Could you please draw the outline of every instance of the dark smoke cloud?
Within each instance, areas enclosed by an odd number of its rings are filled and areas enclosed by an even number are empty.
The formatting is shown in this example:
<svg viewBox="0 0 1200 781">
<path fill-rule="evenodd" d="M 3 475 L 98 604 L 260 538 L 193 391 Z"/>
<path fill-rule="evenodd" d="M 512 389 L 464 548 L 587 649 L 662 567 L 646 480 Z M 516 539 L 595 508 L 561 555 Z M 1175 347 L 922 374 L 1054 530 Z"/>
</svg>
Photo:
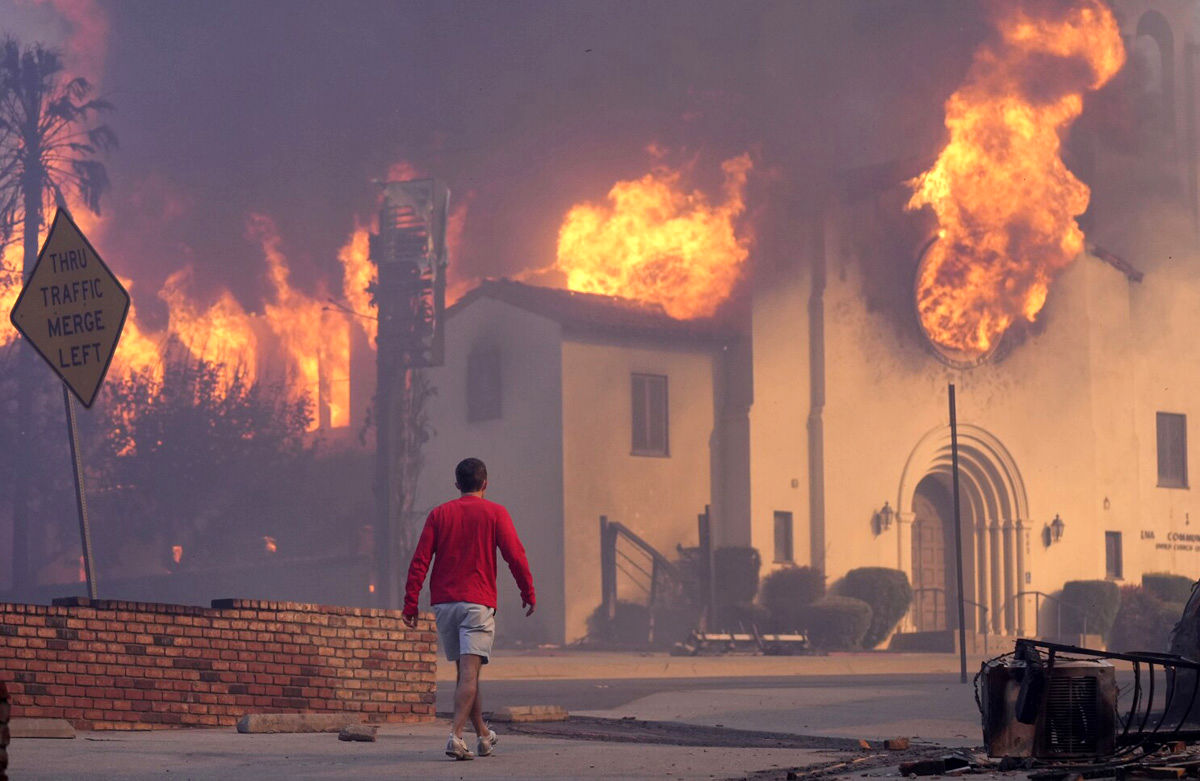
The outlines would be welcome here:
<svg viewBox="0 0 1200 781">
<path fill-rule="evenodd" d="M 599 199 L 616 180 L 643 175 L 655 161 L 646 146 L 668 150 L 668 162 L 702 158 L 697 170 L 719 174 L 718 161 L 748 150 L 761 159 L 757 169 L 781 173 L 759 196 L 775 198 L 781 188 L 813 188 L 833 170 L 935 152 L 942 136 L 942 102 L 958 83 L 987 27 L 982 7 L 950 0 L 826 0 L 810 2 L 516 2 L 512 3 L 260 2 L 161 3 L 153 0 L 101 3 L 109 32 L 102 85 L 119 110 L 112 118 L 123 147 L 109 161 L 115 188 L 109 201 L 105 246 L 114 266 L 137 280 L 139 313 L 153 327 L 163 325 L 163 305 L 152 295 L 171 271 L 192 262 L 198 293 L 229 286 L 248 309 L 257 310 L 266 293 L 261 252 L 245 239 L 245 219 L 253 211 L 275 219 L 298 284 L 313 289 L 318 278 L 338 289 L 336 253 L 358 217 L 371 214 L 374 194 L 368 183 L 401 159 L 441 177 L 472 202 L 457 262 L 466 275 L 501 275 L 550 264 L 560 220 L 574 202 Z"/>
</svg>

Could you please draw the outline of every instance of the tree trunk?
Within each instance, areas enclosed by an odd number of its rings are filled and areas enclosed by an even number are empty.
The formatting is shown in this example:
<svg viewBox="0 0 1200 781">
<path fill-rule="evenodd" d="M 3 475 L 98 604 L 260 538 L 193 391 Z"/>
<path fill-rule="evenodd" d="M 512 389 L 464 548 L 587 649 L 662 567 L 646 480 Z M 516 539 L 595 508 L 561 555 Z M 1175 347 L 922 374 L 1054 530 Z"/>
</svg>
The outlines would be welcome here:
<svg viewBox="0 0 1200 781">
<path fill-rule="evenodd" d="M 12 591 L 30 590 L 34 587 L 30 555 L 30 525 L 31 471 L 26 460 L 18 459 L 18 473 L 14 475 L 12 567 Z M 23 344 L 17 347 L 16 363 L 17 375 L 17 447 L 19 453 L 30 454 L 33 448 L 32 434 L 35 429 L 33 418 L 34 373 L 36 356 L 31 346 Z M 39 233 L 42 221 L 41 176 L 35 172 L 26 174 L 23 190 L 24 210 L 23 236 L 24 248 L 22 283 L 26 282 L 31 274 L 37 258 Z"/>
</svg>

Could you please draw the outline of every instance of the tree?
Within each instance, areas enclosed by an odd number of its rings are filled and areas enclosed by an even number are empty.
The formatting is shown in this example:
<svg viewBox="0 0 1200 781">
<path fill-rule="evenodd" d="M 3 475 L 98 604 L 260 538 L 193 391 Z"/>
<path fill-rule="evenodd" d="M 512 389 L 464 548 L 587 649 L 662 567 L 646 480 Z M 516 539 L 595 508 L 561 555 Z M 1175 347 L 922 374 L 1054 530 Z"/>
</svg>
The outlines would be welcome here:
<svg viewBox="0 0 1200 781">
<path fill-rule="evenodd" d="M 308 397 L 295 397 L 281 384 L 249 379 L 245 371 L 195 359 L 181 349 L 165 357 L 161 381 L 145 373 L 110 379 L 104 395 L 103 442 L 96 463 L 102 466 L 98 482 L 108 488 L 96 499 L 109 523 L 101 556 L 115 564 L 116 553 L 136 541 L 153 542 L 166 565 L 220 565 L 262 551 L 263 537 L 289 527 L 306 515 L 303 487 L 312 482 L 306 471 L 313 451 L 304 438 L 313 407 Z M 172 562 L 171 551 L 177 545 L 186 553 L 186 561 Z"/>
<path fill-rule="evenodd" d="M 22 279 L 27 279 L 37 258 L 39 236 L 46 208 L 52 204 L 66 205 L 68 193 L 76 195 L 85 207 L 98 214 L 101 197 L 110 185 L 105 167 L 95 157 L 116 148 L 116 136 L 108 126 L 91 124 L 96 115 L 112 108 L 108 102 L 90 98 L 93 89 L 86 79 L 65 75 L 61 54 L 38 43 L 26 47 L 10 36 L 0 43 L 0 231 L 4 237 L 12 236 L 19 223 L 24 246 Z M 29 535 L 31 478 L 23 464 L 13 477 L 13 585 L 30 585 Z M 21 452 L 31 451 L 36 375 L 34 352 L 29 349 L 18 349 L 16 411 L 18 424 L 14 446 Z"/>
</svg>

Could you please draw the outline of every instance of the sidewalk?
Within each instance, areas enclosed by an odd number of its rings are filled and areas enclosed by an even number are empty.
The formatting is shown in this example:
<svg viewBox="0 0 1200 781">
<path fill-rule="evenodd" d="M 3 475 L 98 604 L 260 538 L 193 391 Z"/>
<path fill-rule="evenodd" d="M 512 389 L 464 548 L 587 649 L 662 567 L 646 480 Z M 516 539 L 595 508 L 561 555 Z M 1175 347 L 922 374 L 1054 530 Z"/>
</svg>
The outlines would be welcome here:
<svg viewBox="0 0 1200 781">
<path fill-rule="evenodd" d="M 827 676 L 901 674 L 951 674 L 960 672 L 960 660 L 956 654 L 869 652 L 835 653 L 824 656 L 759 656 L 736 654 L 717 656 L 672 656 L 664 652 L 621 652 L 561 649 L 512 650 L 498 649 L 482 675 L 485 681 L 509 680 L 679 678 L 728 678 L 782 676 Z M 437 681 L 455 681 L 455 665 L 438 654 Z M 967 656 L 968 675 L 973 676 L 986 656 Z M 994 651 L 992 655 L 1011 649 L 1006 647 Z"/>
<path fill-rule="evenodd" d="M 442 754 L 449 728 L 442 722 L 425 725 L 384 725 L 375 743 L 340 742 L 335 734 L 240 735 L 232 729 L 182 730 L 135 733 L 80 733 L 75 740 L 14 740 L 10 748 L 9 777 L 15 781 L 32 779 L 99 778 L 129 780 L 172 778 L 205 779 L 377 778 L 448 779 L 561 779 L 565 778 L 680 779 L 740 777 L 752 772 L 825 763 L 839 756 L 838 752 L 802 749 L 712 748 L 540 738 L 506 733 L 498 726 L 502 738 L 494 756 L 463 762 L 452 761 Z"/>
</svg>

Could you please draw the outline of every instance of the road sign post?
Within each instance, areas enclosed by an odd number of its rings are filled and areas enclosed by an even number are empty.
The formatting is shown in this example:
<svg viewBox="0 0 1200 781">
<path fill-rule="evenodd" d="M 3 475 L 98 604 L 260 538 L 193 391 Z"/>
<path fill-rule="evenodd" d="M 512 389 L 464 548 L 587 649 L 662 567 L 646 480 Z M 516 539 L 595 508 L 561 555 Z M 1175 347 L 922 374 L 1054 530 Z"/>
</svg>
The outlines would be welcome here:
<svg viewBox="0 0 1200 781">
<path fill-rule="evenodd" d="M 60 206 L 32 271 L 9 316 L 13 325 L 60 377 L 64 384 L 64 402 L 75 482 L 85 572 L 90 597 L 97 598 L 97 590 L 74 405 L 71 393 L 87 408 L 91 407 L 111 362 L 130 306 L 129 294 L 105 264 L 66 210 Z"/>
</svg>

